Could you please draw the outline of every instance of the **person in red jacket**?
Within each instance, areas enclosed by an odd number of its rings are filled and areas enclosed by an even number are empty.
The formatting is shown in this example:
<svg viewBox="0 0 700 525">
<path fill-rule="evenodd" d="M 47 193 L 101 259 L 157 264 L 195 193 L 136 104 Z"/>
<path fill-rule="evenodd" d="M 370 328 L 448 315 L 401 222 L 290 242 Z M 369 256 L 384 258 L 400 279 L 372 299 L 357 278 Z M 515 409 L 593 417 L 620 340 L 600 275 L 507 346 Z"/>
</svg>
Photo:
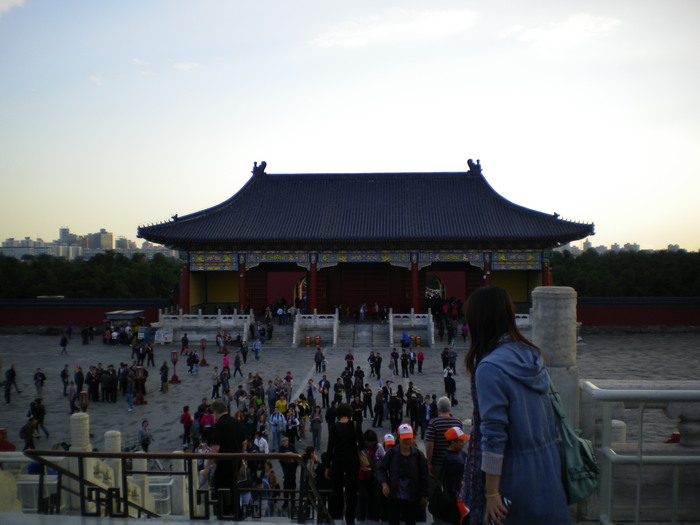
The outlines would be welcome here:
<svg viewBox="0 0 700 525">
<path fill-rule="evenodd" d="M 189 412 L 190 408 L 189 406 L 183 406 L 183 412 L 181 416 L 180 421 L 183 426 L 183 444 L 191 444 L 191 435 L 192 417 Z"/>
</svg>

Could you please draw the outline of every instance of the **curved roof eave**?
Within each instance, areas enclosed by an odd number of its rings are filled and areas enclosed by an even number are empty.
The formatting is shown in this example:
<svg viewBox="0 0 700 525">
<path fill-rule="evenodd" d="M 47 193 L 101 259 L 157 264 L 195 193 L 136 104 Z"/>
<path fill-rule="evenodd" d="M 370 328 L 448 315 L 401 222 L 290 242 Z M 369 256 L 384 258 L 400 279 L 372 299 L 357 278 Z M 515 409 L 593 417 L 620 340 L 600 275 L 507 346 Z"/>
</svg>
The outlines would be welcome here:
<svg viewBox="0 0 700 525">
<path fill-rule="evenodd" d="M 529 238 L 555 244 L 583 238 L 593 233 L 593 225 L 567 221 L 513 203 L 495 192 L 481 174 L 466 173 L 325 174 L 311 175 L 254 175 L 234 196 L 215 206 L 160 224 L 139 228 L 139 236 L 160 244 L 181 245 L 259 243 L 287 242 L 291 239 L 301 242 L 352 242 L 389 240 L 396 242 L 441 240 L 447 242 L 503 241 L 522 242 Z"/>
</svg>

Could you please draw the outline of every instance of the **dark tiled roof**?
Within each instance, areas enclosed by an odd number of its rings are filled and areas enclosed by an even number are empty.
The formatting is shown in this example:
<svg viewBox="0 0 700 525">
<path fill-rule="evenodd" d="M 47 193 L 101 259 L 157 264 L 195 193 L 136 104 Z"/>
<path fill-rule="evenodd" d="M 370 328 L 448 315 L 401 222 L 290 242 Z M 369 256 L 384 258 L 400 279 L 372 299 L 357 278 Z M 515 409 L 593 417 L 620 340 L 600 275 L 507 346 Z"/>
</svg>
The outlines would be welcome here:
<svg viewBox="0 0 700 525">
<path fill-rule="evenodd" d="M 365 243 L 380 244 L 385 242 L 495 244 L 499 245 L 525 243 L 549 246 L 582 238 L 593 234 L 593 225 L 567 221 L 514 204 L 497 194 L 481 174 L 463 173 L 438 173 L 254 175 L 238 193 L 228 200 L 214 207 L 164 223 L 139 228 L 139 236 L 154 242 L 187 249 L 244 246 L 295 242 L 308 245 L 322 243 Z"/>
</svg>

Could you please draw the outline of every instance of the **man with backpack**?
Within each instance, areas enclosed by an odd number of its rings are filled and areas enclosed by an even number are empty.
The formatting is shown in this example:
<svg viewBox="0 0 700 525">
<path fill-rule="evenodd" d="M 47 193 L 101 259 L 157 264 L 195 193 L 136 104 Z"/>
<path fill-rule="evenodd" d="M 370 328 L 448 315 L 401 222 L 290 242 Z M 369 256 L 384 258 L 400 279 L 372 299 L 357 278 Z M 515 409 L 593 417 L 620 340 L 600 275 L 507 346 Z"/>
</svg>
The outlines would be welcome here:
<svg viewBox="0 0 700 525">
<path fill-rule="evenodd" d="M 43 424 L 46 413 L 45 407 L 42 403 L 42 399 L 38 398 L 30 404 L 28 417 L 35 422 L 34 428 L 36 429 L 41 428 L 45 434 L 46 438 L 49 438 L 49 433 Z"/>
<path fill-rule="evenodd" d="M 34 434 L 36 426 L 36 420 L 30 418 L 20 429 L 19 433 L 19 437 L 24 440 L 25 445 L 22 451 L 35 448 L 34 439 Z"/>
</svg>

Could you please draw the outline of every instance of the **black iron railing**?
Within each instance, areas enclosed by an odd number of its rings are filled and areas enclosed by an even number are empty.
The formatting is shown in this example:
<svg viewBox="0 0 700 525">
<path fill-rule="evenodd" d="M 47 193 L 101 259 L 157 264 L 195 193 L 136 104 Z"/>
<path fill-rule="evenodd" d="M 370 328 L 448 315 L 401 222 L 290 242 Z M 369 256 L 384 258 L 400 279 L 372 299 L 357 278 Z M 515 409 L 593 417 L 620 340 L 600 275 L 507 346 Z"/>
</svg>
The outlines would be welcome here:
<svg viewBox="0 0 700 525">
<path fill-rule="evenodd" d="M 313 519 L 320 523 L 333 523 L 322 496 L 300 455 L 287 453 L 250 454 L 240 453 L 175 453 L 87 452 L 47 450 L 26 450 L 25 455 L 45 467 L 57 473 L 57 493 L 47 500 L 44 496 L 45 468 L 40 471 L 36 512 L 41 514 L 60 513 L 62 490 L 74 495 L 80 499 L 80 514 L 86 516 L 129 517 L 159 517 L 155 510 L 133 501 L 128 492 L 128 481 L 133 475 L 152 476 L 179 476 L 184 477 L 190 520 L 209 520 L 212 515 L 221 520 L 240 520 L 248 516 L 261 517 L 264 512 L 263 505 L 268 501 L 285 499 L 287 516 L 301 524 Z M 198 461 L 209 459 L 223 461 L 240 461 L 295 460 L 301 469 L 301 485 L 299 489 L 282 489 L 254 487 L 240 488 L 235 482 L 230 489 L 220 489 L 199 488 L 199 474 L 196 466 Z M 120 462 L 121 477 L 109 486 L 103 486 L 87 479 L 85 470 L 87 459 L 111 460 Z M 183 470 L 143 470 L 133 468 L 134 460 L 158 461 L 182 462 Z M 257 495 L 249 505 L 240 507 L 240 495 L 249 492 Z M 75 458 L 78 469 L 68 468 L 54 458 Z M 74 480 L 73 487 L 65 480 Z"/>
</svg>

